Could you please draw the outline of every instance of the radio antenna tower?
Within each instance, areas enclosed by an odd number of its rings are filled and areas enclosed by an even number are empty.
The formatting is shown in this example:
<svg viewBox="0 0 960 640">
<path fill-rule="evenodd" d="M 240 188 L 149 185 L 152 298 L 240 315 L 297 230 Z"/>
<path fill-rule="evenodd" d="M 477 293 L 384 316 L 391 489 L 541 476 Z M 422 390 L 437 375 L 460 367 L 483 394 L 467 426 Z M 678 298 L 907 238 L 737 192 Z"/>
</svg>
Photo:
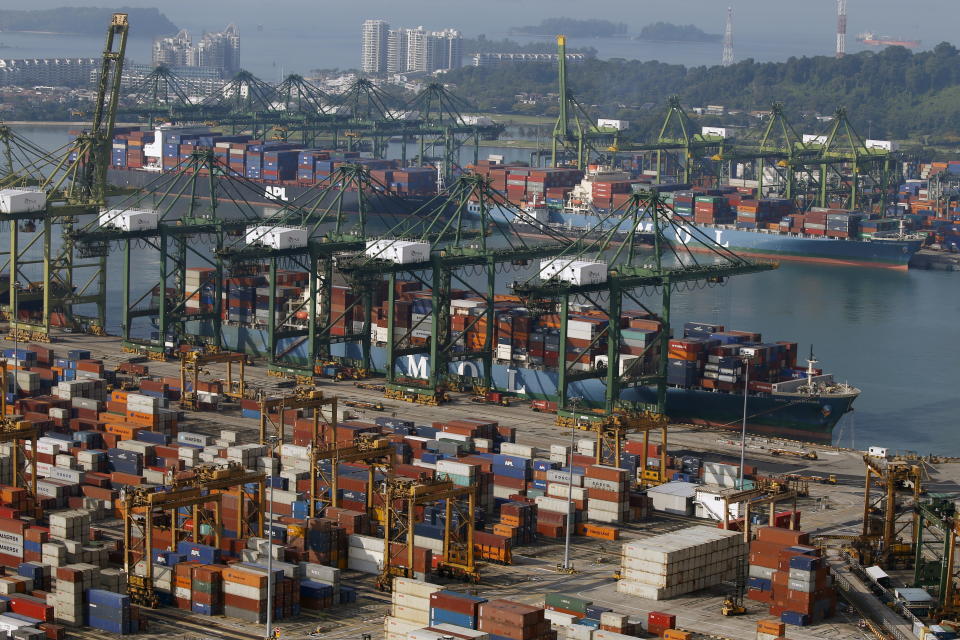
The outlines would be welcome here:
<svg viewBox="0 0 960 640">
<path fill-rule="evenodd" d="M 841 58 L 845 56 L 845 51 L 847 24 L 846 0 L 837 0 L 837 31 L 836 54 L 836 58 Z"/>
<path fill-rule="evenodd" d="M 732 7 L 728 7 L 724 38 L 722 60 L 722 66 L 729 66 L 734 63 L 733 44 L 733 11 Z"/>
</svg>

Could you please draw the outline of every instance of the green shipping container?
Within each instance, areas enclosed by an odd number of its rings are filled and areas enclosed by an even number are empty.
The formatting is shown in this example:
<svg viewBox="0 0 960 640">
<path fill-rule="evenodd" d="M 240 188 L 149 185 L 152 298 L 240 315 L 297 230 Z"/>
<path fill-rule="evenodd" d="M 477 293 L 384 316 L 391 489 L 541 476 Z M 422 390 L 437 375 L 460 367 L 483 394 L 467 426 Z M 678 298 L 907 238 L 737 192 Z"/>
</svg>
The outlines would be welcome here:
<svg viewBox="0 0 960 640">
<path fill-rule="evenodd" d="M 545 595 L 545 605 L 559 608 L 580 613 L 586 613 L 586 608 L 592 604 L 592 601 L 563 594 L 555 593 Z"/>
</svg>

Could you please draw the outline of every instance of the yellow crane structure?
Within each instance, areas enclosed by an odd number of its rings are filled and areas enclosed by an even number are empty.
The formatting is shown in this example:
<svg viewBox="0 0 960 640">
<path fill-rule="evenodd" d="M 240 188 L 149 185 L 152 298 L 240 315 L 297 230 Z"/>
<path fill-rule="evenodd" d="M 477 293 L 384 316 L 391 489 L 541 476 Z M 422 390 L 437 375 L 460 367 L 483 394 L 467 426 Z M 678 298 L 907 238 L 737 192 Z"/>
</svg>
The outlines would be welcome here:
<svg viewBox="0 0 960 640">
<path fill-rule="evenodd" d="M 338 508 L 340 504 L 338 488 L 338 467 L 341 462 L 364 462 L 368 467 L 367 487 L 366 489 L 367 511 L 371 518 L 375 518 L 373 497 L 376 491 L 375 482 L 375 475 L 377 468 L 389 471 L 393 449 L 388 439 L 381 437 L 367 437 L 363 434 L 354 442 L 331 442 L 327 443 L 316 440 L 310 448 L 310 463 L 311 467 L 309 516 L 314 519 L 327 505 Z M 326 485 L 329 491 L 322 491 L 321 484 Z M 329 460 L 329 469 L 324 463 Z M 324 508 L 319 508 L 317 504 L 322 504 Z"/>
<path fill-rule="evenodd" d="M 906 461 L 890 460 L 874 456 L 864 455 L 865 474 L 862 537 L 876 541 L 874 546 L 876 557 L 870 561 L 884 568 L 893 568 L 899 556 L 912 561 L 912 546 L 903 542 L 907 533 L 912 540 L 919 527 L 917 506 L 923 493 L 922 483 L 923 471 L 921 466 Z M 909 505 L 904 498 L 906 492 L 913 501 Z M 874 494 L 875 487 L 881 489 Z"/>
<path fill-rule="evenodd" d="M 0 443 L 12 443 L 11 451 L 12 483 L 13 487 L 24 488 L 28 493 L 31 508 L 37 518 L 41 516 L 41 509 L 37 494 L 37 481 L 36 456 L 27 454 L 27 443 L 31 453 L 37 451 L 38 429 L 33 423 L 8 415 L 6 392 L 8 388 L 8 372 L 6 360 L 0 360 L 0 387 L 3 391 L 0 395 Z"/>
<path fill-rule="evenodd" d="M 205 464 L 197 466 L 173 480 L 172 489 L 189 488 L 199 488 L 211 494 L 230 494 L 238 499 L 237 518 L 231 529 L 237 532 L 237 538 L 262 537 L 264 529 L 265 473 L 247 470 L 241 463 L 229 462 L 225 464 Z M 199 506 L 195 505 L 193 514 L 194 518 L 194 535 L 199 528 L 201 513 Z M 247 510 L 247 501 L 251 508 Z"/>
<path fill-rule="evenodd" d="M 571 428 L 594 433 L 596 438 L 595 454 L 597 464 L 619 466 L 624 444 L 629 433 L 643 433 L 642 465 L 638 471 L 636 481 L 640 486 L 657 485 L 666 482 L 666 454 L 668 438 L 667 429 L 669 422 L 667 416 L 653 412 L 618 413 L 601 416 L 590 413 L 574 411 L 569 415 L 557 414 L 556 425 L 563 428 Z M 659 470 L 651 470 L 647 468 L 650 431 L 659 430 L 661 446 Z"/>
<path fill-rule="evenodd" d="M 437 568 L 439 573 L 479 582 L 480 576 L 479 567 L 475 560 L 474 547 L 475 515 L 475 487 L 459 486 L 448 480 L 433 480 L 390 477 L 383 482 L 381 488 L 383 516 L 381 520 L 384 534 L 384 558 L 382 571 L 377 579 L 377 587 L 383 591 L 390 591 L 394 576 L 413 577 L 415 531 L 417 507 L 428 505 L 441 501 L 445 501 L 445 515 L 442 559 Z M 406 566 L 399 566 L 397 562 L 402 558 L 391 551 L 391 544 L 402 545 Z"/>
<path fill-rule="evenodd" d="M 129 593 L 135 604 L 155 608 L 159 605 L 154 588 L 153 573 L 154 524 L 158 521 L 164 525 L 169 522 L 171 548 L 175 548 L 178 542 L 188 538 L 199 543 L 201 526 L 205 524 L 210 527 L 216 546 L 220 546 L 223 527 L 221 503 L 223 495 L 236 492 L 239 498 L 238 519 L 235 525 L 238 537 L 262 536 L 264 524 L 263 505 L 265 474 L 246 470 L 239 462 L 224 465 L 201 465 L 173 480 L 169 489 L 137 487 L 120 491 L 119 501 L 124 521 L 124 568 L 128 576 Z M 193 510 L 192 533 L 180 528 L 177 514 L 185 508 Z M 138 575 L 135 569 L 139 558 L 144 562 L 143 575 Z M 250 499 L 253 508 L 251 513 L 246 513 L 244 506 L 244 499 Z M 248 492 L 244 486 L 252 484 L 256 486 L 255 492 Z"/>
<path fill-rule="evenodd" d="M 268 428 L 273 431 L 277 443 L 283 444 L 285 436 L 285 415 L 286 410 L 303 409 L 309 409 L 313 411 L 313 442 L 329 442 L 335 440 L 333 433 L 327 435 L 326 431 L 337 419 L 338 398 L 334 396 L 328 398 L 323 395 L 322 391 L 300 387 L 296 389 L 291 395 L 276 397 L 262 397 L 260 401 L 260 413 L 259 438 L 260 444 L 269 444 Z M 323 406 L 331 406 L 331 420 L 326 420 L 322 415 Z M 278 421 L 271 418 L 272 414 L 278 414 Z M 321 431 L 321 424 L 325 428 Z"/>
<path fill-rule="evenodd" d="M 135 487 L 121 490 L 119 500 L 124 521 L 124 569 L 128 576 L 128 591 L 132 601 L 141 606 L 157 609 L 159 602 L 154 588 L 153 573 L 154 523 L 157 518 L 164 522 L 168 517 L 171 524 L 171 545 L 175 547 L 177 540 L 177 511 L 185 507 L 193 508 L 214 503 L 214 534 L 217 547 L 220 543 L 221 528 L 220 494 L 207 495 L 198 487 L 183 487 L 172 490 L 160 490 L 155 487 Z M 135 571 L 138 558 L 142 558 L 145 565 L 141 576 Z M 195 520 L 193 530 L 194 541 L 199 537 L 199 525 Z"/>
<path fill-rule="evenodd" d="M 751 538 L 750 521 L 750 509 L 768 506 L 768 524 L 774 527 L 776 505 L 783 502 L 792 502 L 792 512 L 790 524 L 790 529 L 796 529 L 797 525 L 795 512 L 798 495 L 796 491 L 784 485 L 775 486 L 767 488 L 759 488 L 744 490 L 722 496 L 724 517 L 721 523 L 723 529 L 729 529 L 729 508 L 731 504 L 739 504 L 744 506 L 742 510 L 744 541 L 749 542 Z"/>
<path fill-rule="evenodd" d="M 223 395 L 239 400 L 244 398 L 246 389 L 245 380 L 245 366 L 247 358 L 246 354 L 227 352 L 214 352 L 191 351 L 181 353 L 180 360 L 181 407 L 197 410 L 199 406 L 197 389 L 201 373 L 206 373 L 203 368 L 212 364 L 226 364 L 227 370 Z M 239 365 L 239 376 L 236 381 L 233 377 L 233 367 L 235 363 Z M 192 384 L 188 390 L 188 378 Z"/>
</svg>

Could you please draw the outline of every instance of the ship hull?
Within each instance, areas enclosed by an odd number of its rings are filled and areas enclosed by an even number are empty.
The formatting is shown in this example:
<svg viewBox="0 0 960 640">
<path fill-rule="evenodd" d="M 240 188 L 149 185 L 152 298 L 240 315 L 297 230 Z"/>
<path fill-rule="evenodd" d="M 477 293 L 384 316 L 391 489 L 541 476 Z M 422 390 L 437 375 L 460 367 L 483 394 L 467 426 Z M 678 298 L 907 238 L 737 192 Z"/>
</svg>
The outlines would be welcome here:
<svg viewBox="0 0 960 640">
<path fill-rule="evenodd" d="M 663 230 L 669 238 L 685 245 L 692 251 L 715 251 L 717 245 L 745 256 L 772 258 L 793 261 L 852 266 L 864 266 L 897 269 L 907 269 L 911 258 L 922 247 L 923 241 L 919 239 L 893 240 L 855 240 L 775 232 L 745 230 L 722 226 L 701 224 L 696 227 L 703 233 L 698 233 L 688 226 L 669 227 Z M 577 228 L 589 227 L 589 220 L 598 220 L 597 216 L 579 213 L 551 212 L 551 221 Z M 645 232 L 652 232 L 651 223 L 641 223 Z"/>
<path fill-rule="evenodd" d="M 835 426 L 842 416 L 851 410 L 855 395 L 807 398 L 763 394 L 748 398 L 748 433 L 813 442 L 830 443 Z M 739 432 L 741 428 L 743 405 L 742 395 L 705 390 L 668 387 L 666 410 L 674 421 L 724 428 Z M 557 395 L 558 375 L 556 371 L 504 364 L 494 364 L 491 373 L 494 390 L 522 398 L 554 400 Z M 224 348 L 266 357 L 269 353 L 267 332 L 262 329 L 225 324 L 221 331 Z M 602 380 L 590 379 L 573 382 L 568 389 L 568 397 L 581 397 L 585 405 L 602 406 L 607 388 Z M 397 360 L 395 375 L 425 379 L 429 371 L 429 357 L 425 355 L 408 355 Z M 284 361 L 293 366 L 310 366 L 306 340 L 293 338 L 278 345 L 278 353 L 284 353 Z M 449 372 L 453 377 L 478 378 L 483 375 L 483 363 L 475 360 L 461 360 L 450 364 Z M 627 403 L 656 404 L 656 389 L 651 387 L 632 387 L 622 390 L 621 399 Z M 354 343 L 331 344 L 332 357 L 358 362 L 362 357 L 361 345 Z M 386 348 L 372 345 L 370 354 L 372 370 L 380 374 L 386 373 Z M 188 323 L 188 332 L 210 336 L 210 323 Z"/>
</svg>

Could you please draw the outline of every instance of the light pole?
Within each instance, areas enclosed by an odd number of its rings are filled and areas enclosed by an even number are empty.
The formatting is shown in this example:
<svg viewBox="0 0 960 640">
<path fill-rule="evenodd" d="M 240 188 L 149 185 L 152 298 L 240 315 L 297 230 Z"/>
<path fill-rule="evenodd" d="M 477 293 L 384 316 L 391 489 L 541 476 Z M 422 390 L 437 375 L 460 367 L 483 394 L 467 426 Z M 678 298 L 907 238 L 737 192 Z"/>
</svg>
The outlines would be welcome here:
<svg viewBox="0 0 960 640">
<path fill-rule="evenodd" d="M 272 568 L 273 564 L 272 560 L 273 552 L 272 534 L 274 489 L 275 485 L 272 467 L 270 473 L 270 482 L 267 521 L 267 536 L 266 534 L 268 555 L 267 563 L 268 575 L 267 585 L 268 589 L 267 600 L 266 625 L 266 638 L 271 639 L 273 634 L 272 628 L 274 603 L 274 584 Z M 273 435 L 268 437 L 271 452 L 273 452 L 279 440 L 278 436 Z"/>
<path fill-rule="evenodd" d="M 569 461 L 568 471 L 567 492 L 567 512 L 565 537 L 564 556 L 562 570 L 567 573 L 573 573 L 573 568 L 570 562 L 570 550 L 571 534 L 574 524 L 572 504 L 573 468 L 573 459 L 575 444 L 575 436 L 577 428 L 577 414 L 576 409 L 579 405 L 579 399 L 575 398 L 571 398 L 570 403 L 573 407 L 572 417 L 573 421 L 570 428 L 571 434 L 568 462 Z"/>
<path fill-rule="evenodd" d="M 744 357 L 743 362 L 745 371 L 743 401 L 742 427 L 740 450 L 739 484 L 738 489 L 743 492 L 744 486 L 745 443 L 747 422 L 747 411 L 750 364 L 750 357 Z"/>
</svg>

